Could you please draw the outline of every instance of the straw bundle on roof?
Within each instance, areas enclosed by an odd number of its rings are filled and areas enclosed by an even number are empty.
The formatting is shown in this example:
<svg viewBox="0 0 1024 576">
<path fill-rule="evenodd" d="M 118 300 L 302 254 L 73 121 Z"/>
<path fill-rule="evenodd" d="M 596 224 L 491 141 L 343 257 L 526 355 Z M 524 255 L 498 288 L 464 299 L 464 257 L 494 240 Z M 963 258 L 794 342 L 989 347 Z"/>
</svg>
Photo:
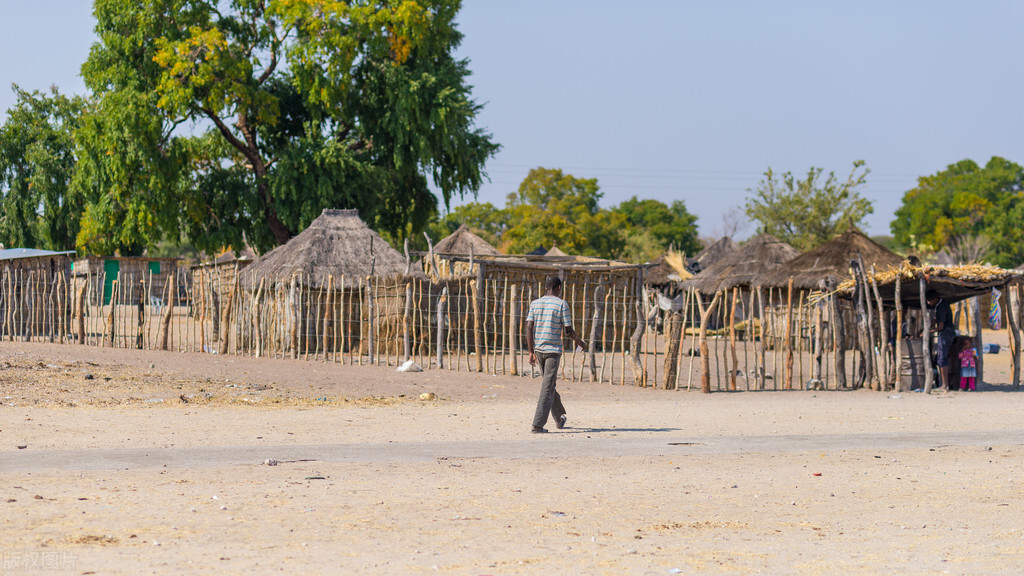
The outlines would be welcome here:
<svg viewBox="0 0 1024 576">
<path fill-rule="evenodd" d="M 839 280 L 850 276 L 849 268 L 850 262 L 859 256 L 863 261 L 865 268 L 870 271 L 872 264 L 878 270 L 884 270 L 897 265 L 902 261 L 901 257 L 871 239 L 856 229 L 851 229 L 822 245 L 779 266 L 760 279 L 756 284 L 768 287 L 786 287 L 791 277 L 796 290 L 816 290 L 820 280 L 831 278 Z"/>
<path fill-rule="evenodd" d="M 498 250 L 479 236 L 471 231 L 464 223 L 457 230 L 447 237 L 438 242 L 434 247 L 434 253 L 447 255 L 451 254 L 464 255 L 474 254 L 475 255 L 495 255 L 500 254 Z"/>
<path fill-rule="evenodd" d="M 645 271 L 644 278 L 646 284 L 651 285 L 663 285 L 688 279 L 694 276 L 685 268 L 685 255 L 681 253 L 670 250 L 650 263 L 650 267 Z"/>
<path fill-rule="evenodd" d="M 748 287 L 753 285 L 762 277 L 779 265 L 790 260 L 800 254 L 796 249 L 768 234 L 762 234 L 750 240 L 734 252 L 682 284 L 686 287 L 692 287 L 707 295 L 713 294 L 717 291 L 737 287 Z"/>
<path fill-rule="evenodd" d="M 358 278 L 369 276 L 389 276 L 404 275 L 406 268 L 406 259 L 360 219 L 357 210 L 342 210 L 326 209 L 306 229 L 286 243 L 265 254 L 245 270 L 245 277 L 252 278 L 268 277 L 283 281 L 297 274 L 304 285 L 321 285 L 327 281 L 328 276 Z"/>
</svg>

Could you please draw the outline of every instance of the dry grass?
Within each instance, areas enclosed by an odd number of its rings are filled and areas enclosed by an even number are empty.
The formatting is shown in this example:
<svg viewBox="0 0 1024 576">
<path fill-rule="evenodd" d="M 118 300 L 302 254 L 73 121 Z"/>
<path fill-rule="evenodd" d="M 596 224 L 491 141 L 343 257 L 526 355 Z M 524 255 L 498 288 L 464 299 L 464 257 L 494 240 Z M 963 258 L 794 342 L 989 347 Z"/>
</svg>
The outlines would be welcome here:
<svg viewBox="0 0 1024 576">
<path fill-rule="evenodd" d="M 951 280 L 965 285 L 1009 282 L 1015 279 L 1019 279 L 1023 276 L 1020 271 L 1007 270 L 999 267 L 976 264 L 972 264 L 956 266 L 913 266 L 905 261 L 899 265 L 873 275 L 868 274 L 868 278 L 873 280 L 880 286 L 893 284 L 898 276 L 904 281 L 912 281 L 923 277 L 927 280 L 939 278 Z M 852 278 L 839 285 L 838 292 L 843 293 L 852 292 L 855 284 Z"/>
</svg>

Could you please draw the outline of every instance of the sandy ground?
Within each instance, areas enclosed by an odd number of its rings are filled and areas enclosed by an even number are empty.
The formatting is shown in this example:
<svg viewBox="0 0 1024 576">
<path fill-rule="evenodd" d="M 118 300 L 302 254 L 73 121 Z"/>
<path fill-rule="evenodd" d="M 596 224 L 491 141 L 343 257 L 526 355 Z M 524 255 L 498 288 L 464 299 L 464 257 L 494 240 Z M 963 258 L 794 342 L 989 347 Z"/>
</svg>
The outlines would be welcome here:
<svg viewBox="0 0 1024 576">
<path fill-rule="evenodd" d="M 1024 568 L 1024 396 L 1009 387 L 1008 354 L 985 356 L 989 383 L 974 393 L 925 394 L 866 391 L 697 393 L 577 383 L 558 385 L 569 412 L 569 427 L 539 436 L 528 432 L 540 380 L 442 371 L 406 374 L 386 368 L 2 342 L 0 357 L 0 574 L 649 574 L 1020 574 Z"/>
</svg>

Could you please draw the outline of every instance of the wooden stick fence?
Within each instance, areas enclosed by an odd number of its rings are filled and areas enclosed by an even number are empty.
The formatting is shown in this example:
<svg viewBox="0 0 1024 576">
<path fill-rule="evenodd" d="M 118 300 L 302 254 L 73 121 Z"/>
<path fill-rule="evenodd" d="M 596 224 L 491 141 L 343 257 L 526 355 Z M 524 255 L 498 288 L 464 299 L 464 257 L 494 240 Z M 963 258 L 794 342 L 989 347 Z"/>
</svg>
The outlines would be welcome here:
<svg viewBox="0 0 1024 576">
<path fill-rule="evenodd" d="M 476 275 L 434 284 L 418 278 L 331 277 L 315 282 L 300 276 L 284 282 L 233 274 L 228 279 L 215 269 L 194 277 L 183 268 L 157 281 L 151 273 L 120 273 L 108 283 L 103 270 L 77 277 L 9 267 L 0 272 L 0 339 L 276 358 L 295 358 L 335 364 L 395 366 L 411 360 L 428 369 L 539 377 L 528 363 L 524 329 L 531 301 L 543 293 L 543 278 L 526 272 L 488 276 L 480 265 Z M 574 381 L 692 390 L 695 374 L 702 391 L 817 389 L 837 390 L 862 383 L 878 390 L 900 389 L 904 357 L 902 329 L 905 311 L 883 309 L 877 285 L 865 279 L 858 294 L 859 323 L 849 301 L 838 301 L 829 285 L 814 293 L 767 289 L 721 291 L 712 302 L 691 290 L 682 293 L 674 309 L 663 310 L 657 296 L 643 292 L 640 277 L 600 272 L 569 278 L 565 296 L 572 309 L 577 331 L 589 343 L 585 351 L 565 350 L 562 378 Z M 1019 387 L 1022 315 L 1020 286 L 1011 285 L 1003 291 L 1011 358 L 1011 385 Z M 980 330 L 980 310 L 973 304 L 974 331 Z M 896 286 L 898 291 L 921 291 L 921 285 Z M 858 326 L 851 335 L 845 327 Z"/>
</svg>

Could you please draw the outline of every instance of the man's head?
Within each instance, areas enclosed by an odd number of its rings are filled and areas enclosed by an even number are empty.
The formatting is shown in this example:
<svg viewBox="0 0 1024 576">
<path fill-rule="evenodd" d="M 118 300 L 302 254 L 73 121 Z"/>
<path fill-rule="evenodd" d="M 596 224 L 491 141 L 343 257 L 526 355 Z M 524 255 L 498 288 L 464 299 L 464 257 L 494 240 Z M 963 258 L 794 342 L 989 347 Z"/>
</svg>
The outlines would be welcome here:
<svg viewBox="0 0 1024 576">
<path fill-rule="evenodd" d="M 929 291 L 926 295 L 926 301 L 929 306 L 935 306 L 939 302 L 940 298 L 935 292 Z"/>
<path fill-rule="evenodd" d="M 545 289 L 547 293 L 552 295 L 559 296 L 561 295 L 562 287 L 562 280 L 557 276 L 550 276 L 546 278 L 545 285 Z"/>
</svg>

